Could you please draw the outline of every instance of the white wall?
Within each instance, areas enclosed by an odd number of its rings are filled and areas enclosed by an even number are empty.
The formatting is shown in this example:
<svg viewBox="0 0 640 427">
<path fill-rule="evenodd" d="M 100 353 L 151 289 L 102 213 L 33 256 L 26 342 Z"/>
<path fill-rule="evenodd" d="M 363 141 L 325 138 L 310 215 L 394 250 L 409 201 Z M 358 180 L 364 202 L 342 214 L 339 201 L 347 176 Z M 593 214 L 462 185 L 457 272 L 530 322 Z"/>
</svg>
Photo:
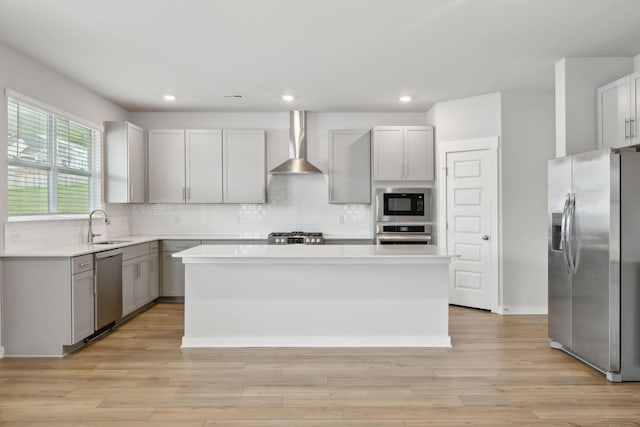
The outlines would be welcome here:
<svg viewBox="0 0 640 427">
<path fill-rule="evenodd" d="M 500 92 L 438 103 L 427 112 L 427 124 L 435 125 L 435 138 L 438 143 L 455 140 L 478 138 L 500 135 Z"/>
<path fill-rule="evenodd" d="M 128 118 L 128 112 L 58 73 L 31 60 L 0 44 L 0 89 L 3 93 L 0 97 L 0 152 L 6 153 L 7 135 L 7 105 L 4 89 L 9 88 L 29 96 L 95 123 L 100 123 L 106 120 L 120 120 Z M 32 238 L 35 244 L 44 237 L 41 233 L 30 234 L 32 230 L 51 230 L 63 225 L 67 228 L 61 239 L 56 240 L 56 244 L 61 244 L 67 239 L 75 239 L 81 236 L 85 221 L 57 221 L 22 223 L 21 229 Z M 6 227 L 12 228 L 7 223 L 7 190 L 6 185 L 0 185 L 0 218 L 2 222 L 0 229 L 0 248 L 4 248 L 7 243 Z M 0 159 L 0 168 L 2 175 L 0 182 L 7 183 L 7 158 L 4 154 Z"/>
<path fill-rule="evenodd" d="M 633 57 L 596 57 L 592 58 L 584 57 L 582 58 L 564 58 L 557 62 L 555 70 L 556 98 L 556 156 L 559 157 L 597 149 L 597 128 L 596 89 L 605 84 L 631 73 L 633 69 Z"/>
<path fill-rule="evenodd" d="M 424 113 L 317 113 L 309 112 L 307 116 L 307 158 L 323 171 L 324 175 L 296 176 L 268 176 L 268 191 L 269 203 L 262 205 L 200 205 L 160 204 L 135 206 L 132 215 L 132 233 L 137 234 L 156 234 L 182 236 L 264 236 L 272 231 L 290 231 L 297 228 L 306 231 L 323 231 L 327 236 L 342 237 L 373 237 L 369 205 L 329 205 L 328 200 L 328 130 L 333 129 L 367 129 L 377 125 L 425 125 Z M 216 128 L 265 129 L 267 134 L 267 166 L 269 170 L 288 158 L 289 112 L 273 113 L 212 113 L 132 113 L 132 121 L 145 128 Z"/>
<path fill-rule="evenodd" d="M 503 305 L 505 312 L 520 313 L 547 313 L 547 162 L 555 156 L 554 93 L 550 92 L 502 92 L 501 103 L 502 141 L 501 146 L 502 198 L 502 259 Z"/>
<path fill-rule="evenodd" d="M 554 132 L 554 97 L 552 92 L 504 92 L 438 103 L 427 114 L 427 122 L 436 126 L 436 144 L 440 146 L 448 141 L 496 136 L 500 136 L 500 217 L 501 249 L 500 270 L 501 290 L 499 310 L 503 310 L 507 313 L 545 313 L 547 305 L 546 229 L 546 174 L 547 160 L 553 157 L 555 149 Z"/>
</svg>

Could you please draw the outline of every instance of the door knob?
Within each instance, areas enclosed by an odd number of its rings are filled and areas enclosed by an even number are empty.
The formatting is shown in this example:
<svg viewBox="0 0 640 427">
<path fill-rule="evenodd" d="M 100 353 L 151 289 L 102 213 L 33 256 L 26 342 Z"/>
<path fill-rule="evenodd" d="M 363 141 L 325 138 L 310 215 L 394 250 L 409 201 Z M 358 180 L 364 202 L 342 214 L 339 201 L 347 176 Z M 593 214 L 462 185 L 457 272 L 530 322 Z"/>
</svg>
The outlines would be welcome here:
<svg viewBox="0 0 640 427">
<path fill-rule="evenodd" d="M 489 240 L 489 236 L 487 235 L 483 235 L 481 238 L 481 239 L 487 241 L 485 240 Z"/>
</svg>

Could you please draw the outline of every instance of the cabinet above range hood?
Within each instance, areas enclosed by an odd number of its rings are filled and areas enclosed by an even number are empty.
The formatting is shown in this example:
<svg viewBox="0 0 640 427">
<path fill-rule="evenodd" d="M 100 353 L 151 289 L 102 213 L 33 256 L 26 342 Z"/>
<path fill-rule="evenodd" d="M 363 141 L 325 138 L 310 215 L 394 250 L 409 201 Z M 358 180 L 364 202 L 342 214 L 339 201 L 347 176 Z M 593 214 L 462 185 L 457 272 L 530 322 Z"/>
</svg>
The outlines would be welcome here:
<svg viewBox="0 0 640 427">
<path fill-rule="evenodd" d="M 289 113 L 290 121 L 290 133 L 289 159 L 270 171 L 271 174 L 322 174 L 322 171 L 306 160 L 306 111 L 292 111 Z"/>
</svg>

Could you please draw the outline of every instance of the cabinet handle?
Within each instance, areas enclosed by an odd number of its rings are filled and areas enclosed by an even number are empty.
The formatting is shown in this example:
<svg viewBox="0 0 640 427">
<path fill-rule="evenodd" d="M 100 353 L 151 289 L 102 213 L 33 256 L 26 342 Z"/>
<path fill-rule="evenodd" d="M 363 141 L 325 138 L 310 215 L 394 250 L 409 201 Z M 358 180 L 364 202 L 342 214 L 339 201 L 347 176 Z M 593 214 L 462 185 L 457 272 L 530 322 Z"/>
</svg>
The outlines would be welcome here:
<svg viewBox="0 0 640 427">
<path fill-rule="evenodd" d="M 630 138 L 632 138 L 636 137 L 636 133 L 634 132 L 635 126 L 635 119 L 631 118 L 629 122 L 630 122 Z"/>
<path fill-rule="evenodd" d="M 79 264 L 79 267 L 85 267 L 92 264 L 91 260 L 90 262 L 86 262 L 82 263 Z"/>
<path fill-rule="evenodd" d="M 625 119 L 625 140 L 630 138 L 629 133 L 630 135 L 630 121 L 629 119 Z"/>
<path fill-rule="evenodd" d="M 187 187 L 187 200 L 190 200 L 191 198 L 191 187 Z"/>
</svg>

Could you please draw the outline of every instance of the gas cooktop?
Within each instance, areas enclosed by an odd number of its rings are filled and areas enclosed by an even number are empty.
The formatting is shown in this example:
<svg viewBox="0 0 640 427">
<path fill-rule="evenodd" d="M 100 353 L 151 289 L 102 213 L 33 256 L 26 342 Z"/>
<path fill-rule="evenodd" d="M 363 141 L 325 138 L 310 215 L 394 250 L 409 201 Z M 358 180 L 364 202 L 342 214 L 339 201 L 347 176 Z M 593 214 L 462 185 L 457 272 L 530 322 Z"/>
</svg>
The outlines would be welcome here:
<svg viewBox="0 0 640 427">
<path fill-rule="evenodd" d="M 291 232 L 273 232 L 268 235 L 268 244 L 324 244 L 324 238 L 322 232 L 311 232 L 293 231 Z"/>
</svg>

